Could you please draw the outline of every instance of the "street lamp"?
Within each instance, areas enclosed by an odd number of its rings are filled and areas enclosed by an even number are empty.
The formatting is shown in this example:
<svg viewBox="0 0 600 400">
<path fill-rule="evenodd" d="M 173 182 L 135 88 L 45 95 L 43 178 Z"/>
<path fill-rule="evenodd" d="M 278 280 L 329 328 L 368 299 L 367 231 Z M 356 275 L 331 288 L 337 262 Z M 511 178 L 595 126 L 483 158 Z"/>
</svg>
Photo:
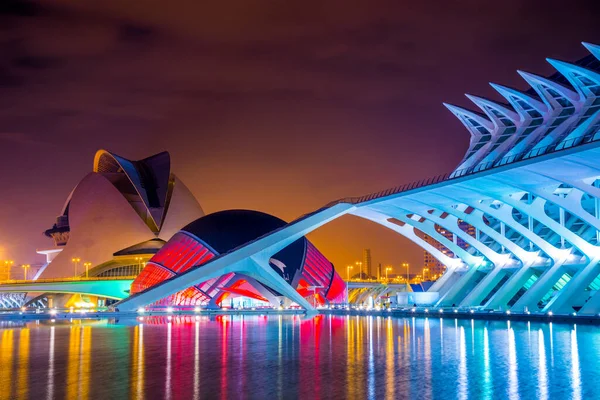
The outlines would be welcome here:
<svg viewBox="0 0 600 400">
<path fill-rule="evenodd" d="M 408 288 L 409 282 L 409 263 L 402 263 L 402 266 L 407 268 L 407 273 L 406 282 Z"/>
<path fill-rule="evenodd" d="M 423 270 L 423 280 L 429 279 L 430 281 L 430 272 L 428 267 L 424 267 Z"/>
<path fill-rule="evenodd" d="M 385 271 L 386 273 L 386 281 L 388 281 L 388 272 L 392 270 L 392 268 L 388 266 Z"/>
<path fill-rule="evenodd" d="M 84 264 L 83 264 L 85 268 L 86 272 L 86 278 L 90 277 L 89 276 L 89 267 L 92 265 L 91 262 L 84 262 Z"/>
<path fill-rule="evenodd" d="M 10 280 L 11 271 L 11 267 L 13 264 L 13 260 L 4 260 L 4 262 L 3 262 L 6 272 L 6 279 L 9 280 Z"/>
<path fill-rule="evenodd" d="M 22 265 L 23 270 L 24 268 L 24 280 L 27 280 L 27 271 L 31 266 L 28 264 L 24 264 L 25 265 Z"/>
<path fill-rule="evenodd" d="M 347 281 L 350 281 L 350 276 L 349 274 L 351 269 L 353 269 L 353 266 L 349 266 L 351 265 L 347 266 Z"/>
<path fill-rule="evenodd" d="M 76 257 L 72 258 L 72 260 L 74 264 L 74 277 L 77 277 L 78 273 L 78 267 L 80 260 L 81 262 L 80 258 Z"/>
<path fill-rule="evenodd" d="M 358 267 L 359 265 L 359 280 L 362 280 L 362 265 L 363 263 L 358 261 L 355 263 Z"/>
</svg>

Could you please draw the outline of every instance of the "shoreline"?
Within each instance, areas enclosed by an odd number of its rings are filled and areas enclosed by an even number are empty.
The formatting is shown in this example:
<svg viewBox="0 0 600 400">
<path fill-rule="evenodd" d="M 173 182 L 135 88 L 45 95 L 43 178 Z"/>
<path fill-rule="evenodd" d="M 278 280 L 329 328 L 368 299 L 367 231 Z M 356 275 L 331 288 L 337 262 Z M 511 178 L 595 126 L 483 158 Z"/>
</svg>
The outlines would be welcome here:
<svg viewBox="0 0 600 400">
<path fill-rule="evenodd" d="M 577 315 L 503 312 L 466 310 L 456 310 L 415 308 L 410 309 L 320 309 L 314 313 L 299 309 L 286 309 L 282 310 L 274 309 L 242 310 L 216 309 L 212 310 L 204 309 L 200 310 L 146 311 L 142 313 L 133 311 L 121 311 L 73 312 L 63 311 L 38 313 L 32 312 L 10 312 L 0 313 L 0 321 L 64 320 L 73 319 L 95 319 L 126 318 L 135 319 L 141 317 L 162 317 L 193 316 L 242 315 L 257 316 L 280 315 L 299 315 L 307 317 L 312 317 L 320 314 L 342 316 L 371 316 L 405 318 L 433 318 L 464 319 L 498 321 L 509 321 L 555 323 L 569 323 L 595 325 L 600 325 L 600 316 L 594 315 Z"/>
<path fill-rule="evenodd" d="M 511 312 L 463 310 L 443 309 L 438 309 L 417 308 L 413 309 L 369 310 L 352 309 L 348 310 L 344 309 L 335 309 L 319 310 L 325 314 L 337 315 L 368 316 L 390 316 L 402 318 L 410 318 L 414 317 L 423 318 L 473 319 L 476 320 L 499 321 L 535 322 L 552 323 L 572 323 L 581 324 L 600 325 L 600 316 L 594 315 L 551 314 L 533 313 L 519 313 Z"/>
</svg>

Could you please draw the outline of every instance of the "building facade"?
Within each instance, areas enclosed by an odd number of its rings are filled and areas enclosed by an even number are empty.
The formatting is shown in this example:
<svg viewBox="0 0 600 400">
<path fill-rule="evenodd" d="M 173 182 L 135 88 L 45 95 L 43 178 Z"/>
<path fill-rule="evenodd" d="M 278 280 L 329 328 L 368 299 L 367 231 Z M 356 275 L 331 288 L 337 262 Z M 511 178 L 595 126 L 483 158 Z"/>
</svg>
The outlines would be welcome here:
<svg viewBox="0 0 600 400">
<path fill-rule="evenodd" d="M 85 176 L 70 193 L 55 224 L 44 233 L 54 241 L 54 247 L 37 251 L 47 256 L 47 263 L 34 277 L 41 278 L 58 278 L 80 276 L 85 273 L 84 263 L 89 263 L 88 274 L 95 268 L 113 260 L 115 254 L 126 248 L 146 243 L 150 245 L 147 252 L 139 251 L 147 259 L 156 252 L 156 240 L 164 243 L 189 221 L 204 215 L 200 205 L 184 184 L 172 173 L 169 154 L 165 152 L 137 161 L 132 161 L 101 149 L 95 155 L 92 172 Z"/>
</svg>

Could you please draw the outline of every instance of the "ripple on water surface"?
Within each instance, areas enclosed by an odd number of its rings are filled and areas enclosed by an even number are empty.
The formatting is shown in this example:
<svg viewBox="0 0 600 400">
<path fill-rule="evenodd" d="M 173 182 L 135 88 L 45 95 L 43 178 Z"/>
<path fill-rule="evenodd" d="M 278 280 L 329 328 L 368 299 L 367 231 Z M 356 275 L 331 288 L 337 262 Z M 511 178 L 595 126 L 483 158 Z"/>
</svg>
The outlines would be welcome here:
<svg viewBox="0 0 600 400">
<path fill-rule="evenodd" d="M 152 398 L 178 399 L 183 398 L 282 398 L 367 398 L 462 399 L 499 398 L 580 399 L 597 398 L 597 389 L 600 385 L 600 331 L 597 327 L 539 323 L 459 320 L 448 318 L 406 318 L 320 315 L 313 318 L 297 316 L 222 316 L 146 317 L 142 319 L 11 322 L 0 322 L 0 398 L 89 398 L 93 399 Z"/>
</svg>

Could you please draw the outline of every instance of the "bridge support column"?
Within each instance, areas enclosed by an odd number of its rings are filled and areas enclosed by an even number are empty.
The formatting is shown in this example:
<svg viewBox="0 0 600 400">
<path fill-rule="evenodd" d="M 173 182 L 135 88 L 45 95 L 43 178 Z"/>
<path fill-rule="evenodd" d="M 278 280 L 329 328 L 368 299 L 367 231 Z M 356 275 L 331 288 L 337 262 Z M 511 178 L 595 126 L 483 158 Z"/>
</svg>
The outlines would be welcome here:
<svg viewBox="0 0 600 400">
<path fill-rule="evenodd" d="M 485 298 L 495 287 L 498 283 L 504 276 L 506 272 L 503 268 L 499 267 L 495 267 L 491 272 L 487 274 L 484 278 L 459 304 L 461 307 L 478 306 Z"/>
<path fill-rule="evenodd" d="M 254 279 L 248 276 L 240 274 L 236 274 L 236 276 L 224 287 L 228 287 L 237 282 L 241 280 L 245 280 L 262 296 L 269 301 L 272 306 L 279 306 L 279 298 L 275 296 L 269 291 L 261 284 Z M 213 296 L 206 308 L 213 309 L 218 309 L 217 298 Z"/>
<path fill-rule="evenodd" d="M 512 275 L 504 284 L 488 301 L 483 307 L 492 309 L 507 308 L 508 303 L 523 286 L 527 281 L 536 271 L 530 266 L 524 266 Z"/>
<path fill-rule="evenodd" d="M 315 310 L 313 306 L 291 286 L 276 272 L 269 265 L 268 259 L 264 259 L 251 257 L 245 270 L 243 273 L 271 288 L 293 301 L 310 312 Z"/>
<path fill-rule="evenodd" d="M 449 268 L 448 266 L 446 272 L 437 280 L 433 284 L 428 290 L 428 292 L 437 292 L 442 296 L 449 290 L 451 286 L 449 283 L 455 278 L 458 273 L 456 272 L 456 268 Z"/>
<path fill-rule="evenodd" d="M 597 291 L 585 304 L 579 312 L 580 315 L 596 315 L 600 314 L 600 291 Z"/>
<path fill-rule="evenodd" d="M 443 297 L 441 297 L 436 306 L 450 306 L 459 303 L 465 293 L 465 288 L 470 284 L 471 284 L 476 277 L 478 272 L 477 268 L 471 267 L 447 292 Z"/>
<path fill-rule="evenodd" d="M 583 268 L 575 274 L 572 278 L 550 302 L 549 302 L 544 309 L 545 312 L 551 311 L 555 313 L 571 313 L 574 311 L 573 306 L 583 306 L 583 304 L 575 304 L 572 302 L 582 298 L 576 295 L 583 293 L 587 287 L 600 273 L 600 264 L 598 263 L 598 259 L 594 259 Z"/>
<path fill-rule="evenodd" d="M 560 262 L 553 266 L 540 276 L 540 277 L 526 293 L 516 302 L 512 308 L 516 310 L 524 310 L 526 306 L 531 311 L 540 310 L 537 304 L 542 298 L 553 286 L 564 272 L 564 263 Z"/>
</svg>

